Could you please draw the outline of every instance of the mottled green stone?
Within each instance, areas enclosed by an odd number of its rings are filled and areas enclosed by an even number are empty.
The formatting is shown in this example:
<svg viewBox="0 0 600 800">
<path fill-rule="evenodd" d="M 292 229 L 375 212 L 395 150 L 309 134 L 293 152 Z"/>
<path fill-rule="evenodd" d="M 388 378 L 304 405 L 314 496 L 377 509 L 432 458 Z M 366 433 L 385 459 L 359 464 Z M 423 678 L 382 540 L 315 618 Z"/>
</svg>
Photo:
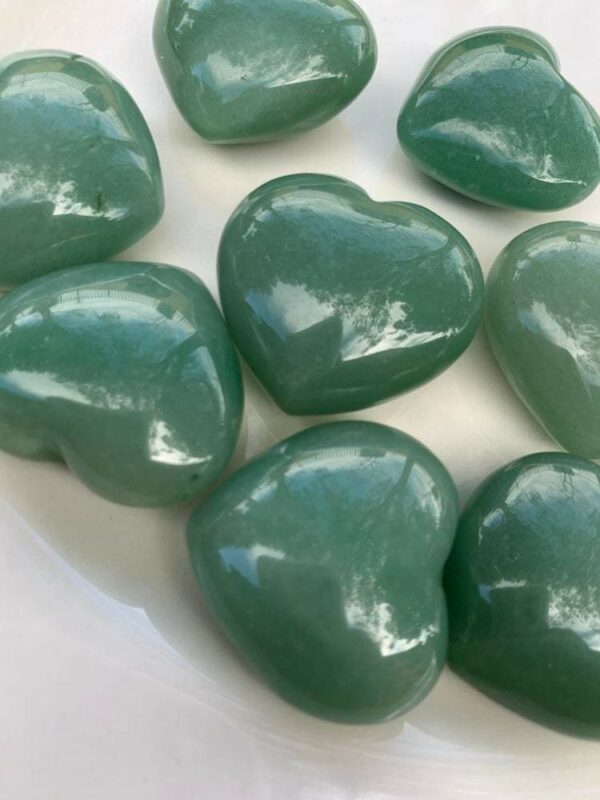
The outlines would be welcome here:
<svg viewBox="0 0 600 800">
<path fill-rule="evenodd" d="M 164 265 L 114 262 L 84 266 L 42 277 L 8 294 L 0 302 L 0 448 L 26 458 L 63 460 L 92 490 L 113 501 L 129 505 L 158 506 L 186 502 L 221 475 L 233 451 L 239 430 L 243 399 L 239 364 L 218 308 L 203 283 L 185 271 Z"/>
<path fill-rule="evenodd" d="M 360 187 L 339 178 L 323 175 L 291 175 L 265 184 L 244 200 L 227 223 L 219 250 L 219 275 L 221 299 L 228 325 L 243 357 L 282 409 L 291 414 L 316 414 L 346 412 L 370 406 L 426 382 L 449 366 L 466 349 L 477 329 L 483 305 L 483 280 L 477 259 L 467 242 L 452 226 L 426 208 L 406 203 L 372 201 Z"/>
<path fill-rule="evenodd" d="M 447 637 L 446 605 L 441 587 L 441 572 L 452 542 L 457 520 L 457 499 L 453 482 L 441 463 L 417 441 L 396 430 L 368 422 L 338 422 L 311 428 L 283 442 L 229 478 L 192 515 L 187 532 L 192 564 L 210 607 L 229 638 L 277 693 L 306 712 L 339 722 L 356 723 L 384 721 L 408 710 L 424 698 L 436 681 L 445 660 Z"/>
<path fill-rule="evenodd" d="M 595 189 L 600 179 L 600 122 L 594 108 L 560 75 L 558 59 L 549 43 L 535 33 L 523 29 L 499 27 L 471 31 L 445 45 L 429 61 L 402 109 L 398 122 L 398 135 L 405 152 L 418 168 L 445 185 L 472 198 L 495 205 L 539 210 L 564 208 L 580 201 Z"/>
<path fill-rule="evenodd" d="M 376 63 L 376 44 L 374 34 L 365 14 L 350 0 L 172 0 L 159 0 L 154 31 L 155 50 L 165 81 L 182 116 L 206 140 L 217 143 L 258 141 L 283 137 L 319 126 L 336 115 L 355 99 L 371 79 Z"/>
<path fill-rule="evenodd" d="M 578 222 L 554 222 L 535 227 L 515 238 L 498 256 L 489 278 L 486 307 L 486 326 L 493 351 L 508 380 L 525 404 L 557 442 L 567 450 L 591 458 L 600 458 L 600 227 Z"/>
<path fill-rule="evenodd" d="M 153 140 L 140 111 L 126 90 L 97 64 L 81 56 L 57 51 L 39 51 L 14 54 L 0 61 L 0 286 L 12 286 L 58 269 L 107 259 L 135 243 L 157 223 L 163 211 L 163 193 L 159 162 Z"/>
<path fill-rule="evenodd" d="M 476 492 L 461 517 L 454 546 L 446 568 L 444 583 L 448 602 L 450 627 L 449 660 L 453 669 L 485 693 L 519 713 L 560 730 L 588 737 L 600 738 L 600 466 L 579 457 L 557 452 L 527 456 L 494 473 Z"/>
</svg>

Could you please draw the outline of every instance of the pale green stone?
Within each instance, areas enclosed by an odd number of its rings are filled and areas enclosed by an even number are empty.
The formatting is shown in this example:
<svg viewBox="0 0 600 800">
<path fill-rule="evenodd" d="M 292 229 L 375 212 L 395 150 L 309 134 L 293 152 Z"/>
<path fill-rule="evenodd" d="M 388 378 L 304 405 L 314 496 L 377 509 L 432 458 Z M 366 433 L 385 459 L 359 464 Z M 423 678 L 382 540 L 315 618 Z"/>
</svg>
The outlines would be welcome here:
<svg viewBox="0 0 600 800">
<path fill-rule="evenodd" d="M 357 97 L 372 77 L 376 62 L 376 45 L 374 33 L 365 15 L 351 0 L 178 0 L 159 0 L 154 29 L 155 50 L 166 83 L 183 117 L 205 140 L 218 143 L 244 142 L 279 138 L 319 126 L 337 114 Z"/>
<path fill-rule="evenodd" d="M 238 361 L 217 306 L 201 280 L 178 268 L 153 264 L 113 262 L 75 268 L 40 278 L 14 290 L 0 301 L 0 448 L 26 458 L 63 460 L 93 491 L 115 502 L 141 506 L 161 506 L 189 501 L 219 477 L 231 457 L 240 428 L 243 394 Z"/>
<path fill-rule="evenodd" d="M 591 458 L 600 458 L 600 227 L 579 222 L 554 222 L 535 227 L 515 238 L 499 255 L 489 278 L 486 309 L 486 325 L 492 348 L 507 378 L 521 399 L 556 441 L 567 450 Z"/>
<path fill-rule="evenodd" d="M 243 357 L 282 409 L 291 414 L 339 413 L 368 407 L 427 382 L 452 364 L 470 344 L 478 328 L 483 305 L 483 279 L 479 263 L 467 241 L 454 227 L 428 209 L 410 203 L 373 201 L 359 186 L 334 176 L 303 174 L 278 178 L 254 190 L 234 212 L 223 233 L 219 254 L 219 282 L 221 299 L 228 326 Z"/>
<path fill-rule="evenodd" d="M 313 427 L 283 442 L 229 478 L 193 513 L 187 531 L 192 564 L 210 606 L 226 635 L 279 695 L 307 712 L 339 722 L 356 723 L 383 721 L 405 712 L 421 701 L 434 685 L 445 662 L 447 634 L 446 608 L 440 576 L 454 536 L 457 517 L 457 497 L 453 482 L 441 463 L 417 441 L 396 430 L 368 422 L 342 422 Z"/>
<path fill-rule="evenodd" d="M 450 628 L 449 662 L 452 668 L 486 694 L 519 713 L 564 732 L 600 739 L 600 467 L 590 461 L 565 453 L 543 453 L 523 457 L 491 475 L 474 494 L 461 517 L 454 546 L 446 568 L 444 584 L 448 601 Z M 494 711 L 490 709 L 490 725 L 494 725 Z"/>
<path fill-rule="evenodd" d="M 38 51 L 13 54 L 0 61 L 0 286 L 12 286 L 58 269 L 104 260 L 128 248 L 155 226 L 163 212 L 163 189 L 158 156 L 149 130 L 138 107 L 123 86 L 100 66 L 83 56 L 57 51 Z"/>
<path fill-rule="evenodd" d="M 444 45 L 431 58 L 403 106 L 398 122 L 398 136 L 403 149 L 417 167 L 438 181 L 472 198 L 495 205 L 540 210 L 560 209 L 575 204 L 590 194 L 600 182 L 600 121 L 596 112 L 580 93 L 561 75 L 557 56 L 548 42 L 534 32 L 518 28 L 492 27 L 468 32 Z"/>
</svg>

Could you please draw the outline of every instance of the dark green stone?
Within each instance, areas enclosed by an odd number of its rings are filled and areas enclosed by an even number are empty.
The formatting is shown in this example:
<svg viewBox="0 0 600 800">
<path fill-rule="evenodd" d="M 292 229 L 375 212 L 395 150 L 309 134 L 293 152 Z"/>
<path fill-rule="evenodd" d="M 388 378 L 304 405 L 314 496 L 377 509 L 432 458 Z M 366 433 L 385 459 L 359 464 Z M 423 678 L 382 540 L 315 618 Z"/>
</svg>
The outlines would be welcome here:
<svg viewBox="0 0 600 800">
<path fill-rule="evenodd" d="M 373 31 L 363 12 L 350 0 L 159 0 L 154 31 L 155 51 L 166 83 L 183 117 L 205 140 L 218 143 L 257 141 L 283 137 L 319 126 L 343 110 L 364 88 L 372 76 L 376 62 L 376 43 Z"/>
<path fill-rule="evenodd" d="M 0 302 L 0 448 L 26 458 L 63 460 L 93 491 L 115 502 L 143 506 L 167 505 L 189 501 L 221 474 L 232 454 L 240 426 L 243 397 L 238 361 L 217 306 L 203 283 L 182 269 L 154 264 L 112 262 L 75 268 L 40 278 L 8 294 Z"/>
<path fill-rule="evenodd" d="M 0 61 L 0 286 L 11 286 L 64 267 L 104 260 L 134 244 L 158 222 L 163 210 L 163 193 L 159 162 L 150 132 L 136 104 L 122 85 L 95 63 L 83 57 L 58 51 L 19 52 Z"/>
<path fill-rule="evenodd" d="M 323 175 L 292 175 L 266 183 L 242 202 L 229 221 L 222 237 L 219 256 L 220 295 L 228 325 L 243 357 L 282 409 L 291 414 L 318 414 L 342 412 L 365 408 L 425 382 L 451 365 L 471 342 L 479 323 L 483 301 L 483 280 L 478 261 L 469 245 L 456 229 L 426 208 L 406 203 L 372 201 L 360 187 L 339 178 Z"/>
<path fill-rule="evenodd" d="M 449 660 L 453 669 L 485 693 L 519 713 L 560 730 L 588 737 L 600 738 L 600 466 L 569 454 L 546 453 L 525 457 L 496 472 L 477 490 L 460 519 L 456 541 L 445 572 L 445 587 L 449 608 L 450 630 Z"/>
<path fill-rule="evenodd" d="M 332 720 L 353 723 L 383 721 L 406 711 L 422 700 L 435 683 L 445 660 L 447 632 L 445 600 L 440 586 L 441 572 L 455 532 L 458 500 L 452 480 L 440 462 L 417 441 L 396 430 L 368 422 L 343 422 L 313 427 L 283 442 L 229 478 L 192 514 L 187 533 L 194 570 L 215 616 L 230 639 L 278 694 L 304 711 Z"/>
<path fill-rule="evenodd" d="M 402 109 L 398 122 L 398 135 L 405 152 L 418 168 L 445 185 L 468 196 L 490 204 L 529 209 L 559 209 L 578 203 L 595 189 L 600 179 L 600 122 L 594 108 L 560 75 L 558 59 L 548 42 L 528 30 L 500 27 L 471 31 L 445 45 L 429 61 Z"/>
<path fill-rule="evenodd" d="M 558 443 L 568 450 L 590 458 L 600 458 L 600 227 L 576 222 L 555 222 L 538 226 L 516 237 L 502 252 L 496 261 L 489 278 L 486 308 L 486 324 L 491 346 L 507 378 L 521 399 Z"/>
</svg>

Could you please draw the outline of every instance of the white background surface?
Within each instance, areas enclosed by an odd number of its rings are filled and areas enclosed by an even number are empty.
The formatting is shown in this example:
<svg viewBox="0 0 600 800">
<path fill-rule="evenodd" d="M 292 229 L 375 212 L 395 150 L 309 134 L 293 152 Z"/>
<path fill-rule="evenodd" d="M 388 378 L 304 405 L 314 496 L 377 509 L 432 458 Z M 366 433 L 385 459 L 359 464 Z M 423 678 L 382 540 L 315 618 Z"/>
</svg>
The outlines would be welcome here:
<svg viewBox="0 0 600 800">
<path fill-rule="evenodd" d="M 561 800 L 600 797 L 600 744 L 574 740 L 533 725 L 488 700 L 446 671 L 430 697 L 405 719 L 380 726 L 348 728 L 314 720 L 285 705 L 254 678 L 212 626 L 190 572 L 182 533 L 188 510 L 150 511 L 121 508 L 95 497 L 61 466 L 29 463 L 0 454 L 0 592 L 0 800 L 425 800 Z M 154 0 L 0 0 L 0 56 L 22 49 L 59 48 L 79 52 L 98 60 L 124 82 L 141 106 L 157 141 L 166 183 L 167 212 L 157 229 L 126 255 L 133 259 L 163 261 L 195 271 L 216 291 L 215 257 L 220 232 L 229 214 L 246 193 L 272 177 L 302 171 L 335 173 L 361 184 L 375 199 L 404 200 L 426 205 L 458 227 L 472 243 L 486 273 L 499 250 L 519 232 L 550 218 L 600 222 L 600 191 L 579 206 L 558 214 L 519 213 L 489 208 L 446 191 L 413 171 L 395 141 L 395 120 L 401 104 L 427 56 L 447 39 L 473 27 L 501 24 L 534 28 L 557 48 L 565 75 L 600 108 L 599 2 L 583 0 L 361 0 L 379 39 L 379 67 L 369 87 L 345 113 L 319 130 L 288 141 L 262 145 L 219 148 L 204 144 L 180 119 L 161 80 L 150 43 Z M 460 361 L 428 386 L 356 416 L 396 425 L 422 440 L 446 463 L 464 499 L 488 472 L 515 457 L 554 446 L 508 390 L 481 334 Z M 284 416 L 249 378 L 246 426 L 236 464 L 311 422 Z"/>
</svg>

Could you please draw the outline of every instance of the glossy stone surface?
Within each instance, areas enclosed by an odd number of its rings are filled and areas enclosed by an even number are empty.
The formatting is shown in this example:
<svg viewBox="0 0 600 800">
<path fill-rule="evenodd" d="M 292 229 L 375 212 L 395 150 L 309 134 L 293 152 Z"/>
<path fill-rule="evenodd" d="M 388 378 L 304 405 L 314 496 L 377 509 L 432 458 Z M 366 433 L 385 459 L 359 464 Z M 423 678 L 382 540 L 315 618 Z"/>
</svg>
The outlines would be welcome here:
<svg viewBox="0 0 600 800">
<path fill-rule="evenodd" d="M 279 178 L 257 189 L 236 209 L 223 234 L 218 258 L 221 300 L 230 331 L 246 361 L 283 410 L 291 414 L 317 414 L 350 411 L 370 406 L 425 382 L 444 370 L 465 350 L 477 330 L 483 303 L 483 281 L 478 261 L 464 238 L 447 222 L 423 207 L 399 202 L 376 203 L 360 187 L 336 177 L 305 174 Z"/>
<path fill-rule="evenodd" d="M 186 502 L 220 475 L 232 454 L 240 426 L 243 398 L 238 360 L 217 307 L 202 281 L 178 268 L 152 264 L 115 262 L 84 266 L 40 278 L 8 294 L 0 302 L 0 447 L 18 456 L 40 459 L 61 459 L 95 492 L 118 503 L 143 506 L 158 506 Z"/>
<path fill-rule="evenodd" d="M 226 634 L 278 694 L 309 713 L 341 722 L 371 722 L 385 720 L 404 712 L 423 699 L 435 683 L 445 659 L 447 633 L 446 608 L 441 586 L 441 572 L 453 539 L 457 518 L 457 498 L 452 480 L 440 462 L 418 442 L 397 430 L 366 422 L 339 422 L 310 428 L 279 444 L 227 480 L 192 515 L 187 532 L 193 566 L 208 602 Z"/>
<path fill-rule="evenodd" d="M 569 454 L 546 453 L 528 456 L 510 464 L 492 475 L 476 492 L 461 517 L 455 544 L 445 572 L 445 586 L 449 609 L 450 629 L 449 661 L 453 669 L 484 692 L 519 713 L 563 731 L 591 737 L 600 737 L 600 466 Z"/>
<path fill-rule="evenodd" d="M 157 223 L 163 211 L 163 193 L 159 162 L 151 134 L 136 104 L 123 86 L 97 64 L 81 56 L 57 51 L 22 52 L 0 60 L 0 286 L 12 286 L 61 268 L 106 259 L 134 244 Z"/>
<path fill-rule="evenodd" d="M 182 116 L 206 140 L 217 143 L 257 141 L 283 137 L 313 128 L 329 120 L 355 99 L 372 77 L 376 62 L 376 44 L 374 34 L 365 14 L 350 0 L 205 0 L 159 0 L 154 31 L 155 50 L 165 81 Z"/>
<path fill-rule="evenodd" d="M 487 28 L 466 33 L 438 50 L 426 66 L 402 109 L 398 122 L 398 135 L 405 152 L 418 168 L 447 186 L 477 200 L 496 205 L 539 210 L 564 208 L 580 201 L 595 189 L 600 179 L 600 122 L 594 108 L 560 75 L 558 59 L 549 43 L 533 32 L 515 28 Z"/>
<path fill-rule="evenodd" d="M 489 278 L 486 308 L 486 326 L 493 351 L 508 380 L 525 404 L 557 442 L 567 450 L 591 458 L 600 458 L 600 227 L 576 222 L 555 222 L 535 227 L 515 238 L 498 256 Z"/>
</svg>

